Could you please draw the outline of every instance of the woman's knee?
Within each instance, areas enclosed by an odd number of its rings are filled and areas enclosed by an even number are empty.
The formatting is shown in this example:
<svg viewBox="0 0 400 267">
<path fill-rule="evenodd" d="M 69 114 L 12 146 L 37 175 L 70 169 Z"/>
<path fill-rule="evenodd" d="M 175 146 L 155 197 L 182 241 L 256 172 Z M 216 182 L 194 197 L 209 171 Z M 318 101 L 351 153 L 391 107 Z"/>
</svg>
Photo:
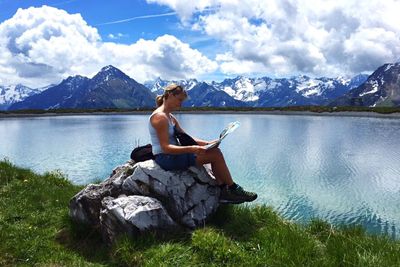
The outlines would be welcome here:
<svg viewBox="0 0 400 267">
<path fill-rule="evenodd" d="M 220 148 L 216 147 L 217 148 L 212 148 L 214 149 L 210 150 L 217 154 L 222 156 L 222 150 L 221 152 Z"/>
<path fill-rule="evenodd" d="M 220 149 L 218 148 L 214 148 L 210 150 L 208 150 L 205 154 L 199 155 L 197 157 L 196 162 L 203 164 L 210 163 L 218 162 L 222 160 L 220 159 L 223 159 L 223 155 Z"/>
<path fill-rule="evenodd" d="M 224 157 L 223 156 L 223 155 L 220 149 L 218 148 L 214 148 L 209 151 L 210 158 L 215 159 L 213 160 L 218 160 Z"/>
</svg>

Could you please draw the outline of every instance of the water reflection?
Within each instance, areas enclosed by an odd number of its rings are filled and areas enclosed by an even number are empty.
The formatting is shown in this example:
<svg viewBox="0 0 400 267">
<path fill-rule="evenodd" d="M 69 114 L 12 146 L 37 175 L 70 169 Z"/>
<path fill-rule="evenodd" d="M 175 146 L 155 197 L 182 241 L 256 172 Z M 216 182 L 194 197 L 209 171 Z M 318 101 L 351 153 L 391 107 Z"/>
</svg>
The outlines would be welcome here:
<svg viewBox="0 0 400 267">
<path fill-rule="evenodd" d="M 395 237 L 399 235 L 400 213 L 400 163 L 400 120 L 392 119 L 343 117 L 295 116 L 229 114 L 223 115 L 200 114 L 177 114 L 181 124 L 189 133 L 204 139 L 215 139 L 229 122 L 239 120 L 242 126 L 222 142 L 221 147 L 235 180 L 247 188 L 259 192 L 258 203 L 265 203 L 272 206 L 286 218 L 298 221 L 305 222 L 315 217 L 322 218 L 336 224 L 363 224 L 370 232 L 383 232 Z M 107 177 L 115 166 L 126 161 L 138 138 L 143 145 L 150 141 L 147 128 L 148 115 L 114 115 L 112 116 L 75 116 L 5 119 L 0 120 L 0 157 L 7 157 L 17 165 L 28 167 L 40 172 L 58 169 L 67 174 L 74 183 L 83 184 Z"/>
</svg>

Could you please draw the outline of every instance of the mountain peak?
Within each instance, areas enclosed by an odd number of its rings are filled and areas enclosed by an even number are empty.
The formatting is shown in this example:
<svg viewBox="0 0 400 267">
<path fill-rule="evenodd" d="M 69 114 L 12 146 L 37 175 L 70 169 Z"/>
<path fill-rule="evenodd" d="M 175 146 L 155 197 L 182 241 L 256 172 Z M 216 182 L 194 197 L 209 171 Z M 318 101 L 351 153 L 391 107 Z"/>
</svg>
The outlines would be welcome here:
<svg viewBox="0 0 400 267">
<path fill-rule="evenodd" d="M 111 65 L 109 65 L 104 67 L 94 76 L 96 76 L 100 74 L 112 75 L 119 76 L 127 76 L 121 70 Z"/>
<path fill-rule="evenodd" d="M 119 69 L 111 65 L 108 65 L 104 67 L 99 71 L 102 72 L 109 72 L 120 71 Z"/>
<path fill-rule="evenodd" d="M 117 78 L 130 79 L 127 75 L 117 68 L 111 65 L 109 65 L 104 67 L 91 79 L 94 80 L 97 82 L 102 82 L 107 81 L 113 78 Z"/>
<path fill-rule="evenodd" d="M 60 84 L 67 83 L 75 83 L 79 82 L 83 80 L 87 80 L 89 78 L 80 75 L 76 75 L 74 76 L 69 76 L 60 83 Z"/>
</svg>

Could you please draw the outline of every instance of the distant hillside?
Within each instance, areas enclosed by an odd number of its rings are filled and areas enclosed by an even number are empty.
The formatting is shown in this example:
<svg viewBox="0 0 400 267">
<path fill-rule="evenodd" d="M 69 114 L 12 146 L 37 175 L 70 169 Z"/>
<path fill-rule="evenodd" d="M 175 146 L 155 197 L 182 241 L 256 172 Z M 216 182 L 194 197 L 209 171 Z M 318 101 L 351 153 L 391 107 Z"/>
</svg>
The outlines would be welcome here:
<svg viewBox="0 0 400 267">
<path fill-rule="evenodd" d="M 13 86 L 1 86 L 0 84 L 0 110 L 7 110 L 11 105 L 15 103 L 23 100 L 30 96 L 37 94 L 46 89 L 48 88 L 45 88 L 33 89 L 20 84 Z"/>
<path fill-rule="evenodd" d="M 9 110 L 34 109 L 96 109 L 109 108 L 113 109 L 150 108 L 155 107 L 155 95 L 163 93 L 163 88 L 172 82 L 183 85 L 188 92 L 189 98 L 183 103 L 184 107 L 280 107 L 303 106 L 399 106 L 399 63 L 394 64 L 386 64 L 375 71 L 371 76 L 360 74 L 350 79 L 341 77 L 333 78 L 322 77 L 314 78 L 302 75 L 289 78 L 271 78 L 267 77 L 251 78 L 241 76 L 224 80 L 220 82 L 205 82 L 192 79 L 173 81 L 163 80 L 159 78 L 153 81 L 149 81 L 142 85 L 113 66 L 106 66 L 91 79 L 81 76 L 69 77 L 56 86 L 52 86 L 45 90 L 30 89 L 31 94 L 27 95 L 24 89 L 14 94 L 14 101 L 3 105 L 3 109 L 9 106 Z M 0 97 L 8 93 L 0 87 Z"/>
<path fill-rule="evenodd" d="M 183 104 L 184 107 L 240 107 L 247 106 L 247 103 L 242 101 L 236 100 L 229 95 L 225 91 L 219 90 L 212 86 L 204 82 L 200 82 L 188 91 L 188 95 L 189 97 Z"/>
<path fill-rule="evenodd" d="M 330 106 L 363 106 L 376 107 L 380 106 L 395 107 L 400 107 L 400 63 L 393 64 L 385 64 L 377 69 L 375 72 L 370 75 L 366 82 L 330 103 Z"/>
<path fill-rule="evenodd" d="M 132 108 L 155 107 L 155 96 L 148 88 L 132 79 L 118 69 L 112 66 L 106 66 L 91 79 L 80 76 L 69 77 L 61 82 L 60 84 L 52 87 L 40 93 L 27 98 L 20 102 L 14 104 L 9 107 L 9 110 L 30 109 L 48 109 L 71 108 L 84 108 L 88 109 L 105 108 Z"/>
<path fill-rule="evenodd" d="M 360 74 L 351 79 L 337 78 L 312 78 L 305 76 L 300 76 L 289 78 L 280 78 L 273 79 L 268 77 L 256 78 L 250 78 L 241 76 L 231 79 L 226 79 L 221 82 L 209 82 L 211 83 L 200 82 L 194 79 L 177 81 L 169 81 L 158 79 L 152 82 L 145 83 L 152 91 L 162 95 L 165 86 L 172 82 L 182 84 L 188 91 L 190 98 L 184 105 L 201 107 L 205 106 L 222 107 L 276 107 L 295 106 L 318 105 L 326 105 L 336 98 L 343 95 L 355 87 L 357 87 L 367 79 L 368 75 Z"/>
</svg>

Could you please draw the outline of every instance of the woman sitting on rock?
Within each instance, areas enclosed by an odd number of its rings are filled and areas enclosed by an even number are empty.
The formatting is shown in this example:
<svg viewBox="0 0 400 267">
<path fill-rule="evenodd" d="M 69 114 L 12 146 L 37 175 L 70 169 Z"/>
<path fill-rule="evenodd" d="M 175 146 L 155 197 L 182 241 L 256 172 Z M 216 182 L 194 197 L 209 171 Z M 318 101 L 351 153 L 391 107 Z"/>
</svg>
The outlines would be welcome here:
<svg viewBox="0 0 400 267">
<path fill-rule="evenodd" d="M 156 101 L 157 105 L 157 109 L 152 113 L 149 119 L 149 128 L 151 139 L 153 152 L 157 164 L 167 171 L 184 170 L 192 166 L 201 166 L 205 164 L 211 163 L 212 171 L 218 183 L 222 189 L 220 202 L 233 203 L 239 203 L 252 201 L 257 198 L 257 194 L 246 191 L 240 186 L 233 182 L 232 178 L 221 151 L 218 147 L 207 150 L 204 146 L 213 143 L 196 138 L 194 138 L 198 145 L 182 146 L 178 145 L 177 141 L 174 134 L 175 128 L 180 131 L 184 132 L 176 118 L 170 113 L 180 108 L 183 101 L 187 98 L 187 94 L 183 87 L 175 84 L 171 84 L 164 89 L 164 94 L 157 97 Z"/>
</svg>

